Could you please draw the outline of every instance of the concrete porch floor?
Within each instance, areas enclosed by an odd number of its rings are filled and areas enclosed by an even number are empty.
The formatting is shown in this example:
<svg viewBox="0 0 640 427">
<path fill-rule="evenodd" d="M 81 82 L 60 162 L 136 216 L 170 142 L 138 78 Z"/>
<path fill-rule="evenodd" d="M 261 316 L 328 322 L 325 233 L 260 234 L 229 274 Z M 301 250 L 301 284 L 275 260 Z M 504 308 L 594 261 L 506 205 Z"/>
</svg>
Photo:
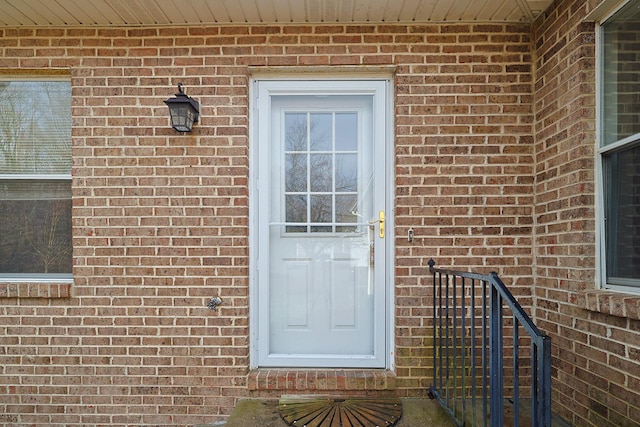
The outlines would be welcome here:
<svg viewBox="0 0 640 427">
<path fill-rule="evenodd" d="M 280 416 L 277 406 L 278 401 L 274 399 L 246 399 L 240 401 L 225 424 L 216 424 L 216 426 L 235 427 L 288 427 Z M 395 427 L 451 427 L 455 426 L 444 411 L 435 400 L 412 398 L 402 398 L 403 414 Z"/>
</svg>

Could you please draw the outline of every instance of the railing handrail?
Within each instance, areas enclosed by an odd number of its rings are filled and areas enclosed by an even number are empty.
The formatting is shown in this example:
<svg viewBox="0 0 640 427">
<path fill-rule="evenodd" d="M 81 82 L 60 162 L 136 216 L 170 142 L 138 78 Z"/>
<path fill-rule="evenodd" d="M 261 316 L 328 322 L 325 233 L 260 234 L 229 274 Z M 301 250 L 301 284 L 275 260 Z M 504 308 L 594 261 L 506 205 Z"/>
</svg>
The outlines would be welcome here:
<svg viewBox="0 0 640 427">
<path fill-rule="evenodd" d="M 461 278 L 460 283 L 464 294 L 465 279 L 469 279 L 473 299 L 473 287 L 482 284 L 483 288 L 482 303 L 482 337 L 489 330 L 488 342 L 490 356 L 488 364 L 483 352 L 481 367 L 483 374 L 489 371 L 490 389 L 491 426 L 504 427 L 504 356 L 503 309 L 508 307 L 514 319 L 513 332 L 514 405 L 515 415 L 514 419 L 515 425 L 519 426 L 519 387 L 520 377 L 518 371 L 519 348 L 518 326 L 522 326 L 531 340 L 531 350 L 532 365 L 531 382 L 532 424 L 536 427 L 551 427 L 550 391 L 551 385 L 551 361 L 550 337 L 539 330 L 526 312 L 496 273 L 483 274 L 435 267 L 435 262 L 432 258 L 428 264 L 434 280 L 434 346 L 443 345 L 442 336 L 438 341 L 437 332 L 446 334 L 446 343 L 445 354 L 447 365 L 445 382 L 453 380 L 455 385 L 457 371 L 456 340 L 461 338 L 456 338 L 457 319 L 456 308 L 456 293 L 457 277 Z M 438 365 L 443 370 L 442 349 L 434 350 L 434 383 L 429 392 L 440 401 L 458 425 L 465 425 L 465 403 L 462 404 L 463 421 L 456 419 L 455 408 L 448 407 L 447 397 L 441 396 L 441 390 L 436 389 L 438 381 L 437 375 Z M 450 320 L 450 303 L 454 308 L 452 317 L 453 325 L 451 336 L 449 324 L 443 331 L 442 312 L 446 311 L 446 321 Z M 449 278 L 453 278 L 453 302 L 449 301 Z M 443 307 L 442 280 L 443 276 L 447 277 Z M 453 338 L 453 361 L 450 357 L 449 338 Z M 460 328 L 465 329 L 465 316 L 460 317 Z M 483 402 L 487 400 L 485 384 L 482 386 Z M 437 285 L 440 292 L 439 306 L 436 302 Z M 475 381 L 473 381 L 472 390 L 473 397 L 477 393 Z M 475 325 L 472 320 L 470 328 L 473 338 Z M 472 359 L 472 370 L 476 372 L 476 361 Z M 440 387 L 443 387 L 443 373 L 440 372 Z M 465 358 L 462 353 L 461 357 L 464 369 Z M 453 362 L 454 369 L 449 369 L 448 364 Z M 466 296 L 462 295 L 462 308 L 463 307 Z M 448 386 L 444 386 L 446 390 L 445 395 L 449 394 Z M 454 378 L 449 377 L 450 372 L 454 372 Z M 475 302 L 471 301 L 472 307 L 476 307 Z M 437 273 L 440 278 L 436 284 Z M 483 426 L 488 424 L 485 418 Z M 437 319 L 438 311 L 441 317 Z M 454 395 L 458 392 L 454 388 Z M 486 408 L 483 413 L 486 417 Z"/>
<path fill-rule="evenodd" d="M 548 335 L 542 333 L 535 325 L 530 317 L 518 302 L 495 271 L 488 274 L 484 274 L 465 271 L 454 270 L 439 268 L 435 268 L 435 262 L 431 259 L 429 263 L 430 272 L 433 273 L 437 272 L 442 274 L 462 277 L 470 279 L 489 281 L 494 286 L 528 332 L 530 336 L 534 336 L 540 339 L 547 339 Z"/>
</svg>

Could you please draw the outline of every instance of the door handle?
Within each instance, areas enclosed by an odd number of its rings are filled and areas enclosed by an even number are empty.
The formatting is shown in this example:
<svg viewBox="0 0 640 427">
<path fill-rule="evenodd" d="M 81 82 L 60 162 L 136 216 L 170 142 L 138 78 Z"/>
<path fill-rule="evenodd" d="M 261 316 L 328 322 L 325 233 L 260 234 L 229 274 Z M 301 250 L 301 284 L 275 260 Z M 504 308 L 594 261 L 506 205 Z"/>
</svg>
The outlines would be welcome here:
<svg viewBox="0 0 640 427">
<path fill-rule="evenodd" d="M 379 210 L 379 215 L 378 220 L 371 220 L 368 222 L 372 231 L 373 231 L 375 224 L 378 223 L 379 225 L 379 235 L 380 239 L 385 237 L 385 212 L 381 210 L 380 212 Z"/>
</svg>

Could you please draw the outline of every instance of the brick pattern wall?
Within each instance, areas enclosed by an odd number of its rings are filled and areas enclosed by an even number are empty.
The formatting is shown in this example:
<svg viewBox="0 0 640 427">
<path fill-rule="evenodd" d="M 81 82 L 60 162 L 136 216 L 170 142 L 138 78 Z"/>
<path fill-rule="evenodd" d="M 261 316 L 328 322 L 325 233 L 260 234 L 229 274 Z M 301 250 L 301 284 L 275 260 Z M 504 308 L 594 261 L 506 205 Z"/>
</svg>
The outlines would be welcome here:
<svg viewBox="0 0 640 427">
<path fill-rule="evenodd" d="M 433 302 L 427 262 L 433 257 L 438 266 L 487 272 L 498 271 L 519 297 L 524 306 L 529 306 L 530 287 L 532 283 L 532 226 L 533 180 L 531 40 L 529 26 L 474 25 L 425 26 L 427 43 L 410 47 L 413 52 L 426 51 L 426 61 L 399 67 L 396 82 L 396 325 L 397 385 L 424 391 L 432 382 L 432 331 L 430 327 Z M 411 227 L 416 235 L 413 243 L 408 243 L 406 236 Z"/>
<path fill-rule="evenodd" d="M 534 28 L 536 53 L 535 100 L 535 252 L 535 313 L 538 326 L 551 335 L 553 348 L 553 390 L 554 410 L 577 426 L 637 426 L 640 412 L 640 326 L 638 314 L 640 297 L 599 291 L 596 284 L 595 149 L 595 24 L 582 22 L 594 2 L 559 0 L 536 23 Z"/>
<path fill-rule="evenodd" d="M 64 291 L 31 293 L 26 285 L 0 285 L 0 356 L 0 423 L 43 425 L 181 425 L 210 423 L 228 416 L 238 398 L 249 395 L 249 354 L 248 141 L 248 66 L 395 65 L 396 236 L 395 333 L 396 393 L 407 396 L 425 395 L 431 376 L 431 302 L 427 261 L 432 256 L 440 266 L 498 271 L 527 307 L 531 304 L 533 193 L 532 39 L 530 26 L 505 24 L 425 25 L 312 25 L 160 28 L 0 29 L 0 67 L 7 70 L 69 68 L 72 82 L 74 271 L 75 285 Z M 172 95 L 181 81 L 189 95 L 200 101 L 202 118 L 190 135 L 177 135 L 169 126 L 164 100 Z M 224 303 L 214 311 L 206 308 L 207 300 L 219 295 Z M 412 244 L 406 238 L 409 227 L 416 232 Z"/>
</svg>

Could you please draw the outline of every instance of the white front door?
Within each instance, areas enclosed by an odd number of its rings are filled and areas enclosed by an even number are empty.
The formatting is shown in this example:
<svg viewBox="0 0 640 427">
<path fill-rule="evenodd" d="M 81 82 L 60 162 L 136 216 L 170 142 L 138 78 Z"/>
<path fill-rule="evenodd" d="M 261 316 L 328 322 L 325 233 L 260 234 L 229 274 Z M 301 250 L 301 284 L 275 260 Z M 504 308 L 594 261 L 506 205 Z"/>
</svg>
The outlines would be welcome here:
<svg viewBox="0 0 640 427">
<path fill-rule="evenodd" d="M 386 336 L 385 237 L 386 210 L 385 177 L 385 83 L 381 81 L 258 81 L 258 170 L 256 183 L 258 196 L 257 220 L 258 238 L 258 366 L 292 367 L 385 367 L 387 350 Z"/>
</svg>

